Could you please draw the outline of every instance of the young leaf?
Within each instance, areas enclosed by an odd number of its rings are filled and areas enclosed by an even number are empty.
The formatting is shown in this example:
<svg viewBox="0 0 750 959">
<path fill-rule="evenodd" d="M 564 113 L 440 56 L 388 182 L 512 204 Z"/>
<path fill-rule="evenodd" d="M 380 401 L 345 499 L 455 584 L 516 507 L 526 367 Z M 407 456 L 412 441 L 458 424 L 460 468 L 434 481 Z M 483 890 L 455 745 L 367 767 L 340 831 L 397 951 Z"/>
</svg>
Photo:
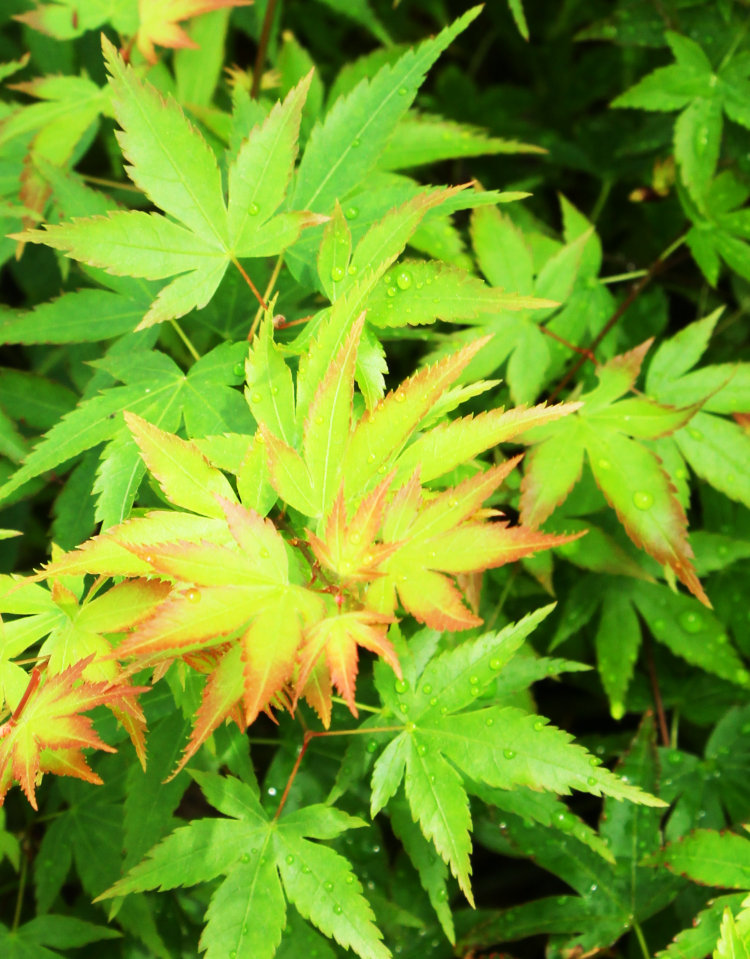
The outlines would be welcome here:
<svg viewBox="0 0 750 959">
<path fill-rule="evenodd" d="M 122 128 L 119 141 L 130 164 L 128 171 L 135 184 L 170 217 L 133 211 L 113 213 L 104 218 L 83 219 L 19 235 L 20 239 L 47 244 L 87 263 L 120 275 L 159 279 L 180 275 L 163 288 L 140 324 L 140 328 L 171 319 L 208 304 L 231 261 L 276 253 L 293 243 L 304 226 L 320 220 L 304 214 L 285 213 L 275 216 L 296 154 L 296 136 L 309 77 L 243 142 L 230 170 L 229 205 L 225 204 L 219 169 L 210 147 L 172 99 L 164 100 L 150 84 L 139 81 L 105 37 L 103 47 L 110 74 L 115 114 Z M 260 204 L 252 199 L 261 188 L 270 190 Z M 263 164 L 257 171 L 250 169 L 262 156 Z"/>
</svg>

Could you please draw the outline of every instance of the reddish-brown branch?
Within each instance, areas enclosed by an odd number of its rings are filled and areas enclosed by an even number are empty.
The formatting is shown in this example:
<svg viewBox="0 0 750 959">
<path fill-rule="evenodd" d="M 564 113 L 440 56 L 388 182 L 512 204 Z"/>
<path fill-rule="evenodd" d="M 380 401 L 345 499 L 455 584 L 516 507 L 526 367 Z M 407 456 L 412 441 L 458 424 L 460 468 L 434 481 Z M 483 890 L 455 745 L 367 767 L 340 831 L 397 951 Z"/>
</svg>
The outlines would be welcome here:
<svg viewBox="0 0 750 959">
<path fill-rule="evenodd" d="M 248 285 L 262 308 L 267 311 L 268 305 L 247 273 L 237 259 L 233 259 L 233 262 Z"/>
<path fill-rule="evenodd" d="M 268 0 L 268 4 L 266 10 L 259 40 L 258 48 L 254 65 L 252 84 L 250 94 L 253 99 L 257 99 L 260 89 L 261 79 L 275 11 L 277 0 Z"/>
<path fill-rule="evenodd" d="M 666 747 L 670 747 L 670 740 L 667 722 L 660 690 L 658 675 L 654 661 L 650 637 L 644 636 L 644 651 L 652 692 L 660 736 L 662 740 L 662 744 Z"/>
<path fill-rule="evenodd" d="M 640 278 L 631 288 L 627 296 L 619 305 L 610 318 L 594 339 L 586 352 L 595 358 L 595 350 L 655 277 L 666 269 L 674 248 L 674 244 L 669 249 L 652 263 L 645 275 Z M 548 402 L 552 402 L 573 379 L 589 357 L 583 354 L 565 374 L 547 398 Z"/>
</svg>

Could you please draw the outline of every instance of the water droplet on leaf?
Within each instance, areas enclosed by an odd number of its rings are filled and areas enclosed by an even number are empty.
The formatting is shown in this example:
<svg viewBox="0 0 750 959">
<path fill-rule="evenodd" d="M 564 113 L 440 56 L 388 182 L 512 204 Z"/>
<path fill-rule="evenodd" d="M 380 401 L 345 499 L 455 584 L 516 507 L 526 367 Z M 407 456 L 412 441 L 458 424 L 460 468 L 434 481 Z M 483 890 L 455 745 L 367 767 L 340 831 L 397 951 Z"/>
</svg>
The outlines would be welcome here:
<svg viewBox="0 0 750 959">
<path fill-rule="evenodd" d="M 331 270 L 331 279 L 335 282 L 339 282 L 345 277 L 345 272 L 343 268 L 339 266 L 334 266 Z"/>
<path fill-rule="evenodd" d="M 636 507 L 641 510 L 648 510 L 653 506 L 654 498 L 652 494 L 648 491 L 638 490 L 633 495 L 633 502 Z"/>
</svg>

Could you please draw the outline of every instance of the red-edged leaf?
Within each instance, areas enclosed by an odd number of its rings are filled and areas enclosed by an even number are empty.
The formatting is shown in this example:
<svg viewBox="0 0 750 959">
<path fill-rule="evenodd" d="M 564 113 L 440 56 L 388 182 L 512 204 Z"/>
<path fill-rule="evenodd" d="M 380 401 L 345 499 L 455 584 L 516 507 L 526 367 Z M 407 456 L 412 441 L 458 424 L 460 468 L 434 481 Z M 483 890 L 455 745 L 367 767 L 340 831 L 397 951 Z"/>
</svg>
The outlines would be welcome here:
<svg viewBox="0 0 750 959">
<path fill-rule="evenodd" d="M 158 58 L 154 48 L 155 44 L 172 48 L 196 48 L 196 44 L 179 24 L 179 22 L 220 8 L 248 5 L 253 0 L 139 0 L 139 27 L 136 37 L 137 46 L 147 61 L 152 64 L 156 63 Z"/>
<path fill-rule="evenodd" d="M 80 750 L 84 748 L 95 748 L 110 752 L 116 751 L 102 741 L 93 728 L 92 719 L 81 714 L 101 705 L 121 705 L 123 701 L 148 689 L 119 684 L 85 682 L 82 677 L 88 661 L 83 660 L 60 673 L 50 676 L 39 666 L 32 672 L 26 692 L 10 719 L 0 727 L 0 805 L 14 780 L 20 784 L 31 805 L 36 809 L 35 787 L 39 775 L 51 771 L 77 776 L 92 782 L 100 782 L 99 777 L 90 770 Z"/>
</svg>

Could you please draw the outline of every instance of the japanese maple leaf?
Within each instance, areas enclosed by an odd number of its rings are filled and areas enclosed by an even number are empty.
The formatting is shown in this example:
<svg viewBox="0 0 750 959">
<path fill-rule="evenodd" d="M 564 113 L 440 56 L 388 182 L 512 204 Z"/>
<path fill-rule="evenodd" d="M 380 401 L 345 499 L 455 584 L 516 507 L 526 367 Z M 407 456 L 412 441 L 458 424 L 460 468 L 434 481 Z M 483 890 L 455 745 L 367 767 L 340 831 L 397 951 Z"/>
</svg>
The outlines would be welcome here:
<svg viewBox="0 0 750 959">
<path fill-rule="evenodd" d="M 10 719 L 0 727 L 0 805 L 14 780 L 19 783 L 32 806 L 36 809 L 35 787 L 44 772 L 77 777 L 93 783 L 101 783 L 100 777 L 90 769 L 82 752 L 82 748 L 94 748 L 109 752 L 117 751 L 101 740 L 94 729 L 92 720 L 81 714 L 103 704 L 133 711 L 133 697 L 148 688 L 102 682 L 91 683 L 81 680 L 88 660 L 83 660 L 56 675 L 49 675 L 43 667 L 36 667 L 32 673 L 25 694 Z"/>
<path fill-rule="evenodd" d="M 418 469 L 397 492 L 385 513 L 381 535 L 386 544 L 392 544 L 394 550 L 379 566 L 379 576 L 367 590 L 366 600 L 369 606 L 384 613 L 391 613 L 395 609 L 397 593 L 405 609 L 432 628 L 444 630 L 462 630 L 479 624 L 483 621 L 467 609 L 454 582 L 456 576 L 499 566 L 535 552 L 568 542 L 582 534 L 555 536 L 521 526 L 511 527 L 496 511 L 482 510 L 481 506 L 519 461 L 518 457 L 473 476 L 435 496 L 420 486 Z"/>
<path fill-rule="evenodd" d="M 154 45 L 176 48 L 197 48 L 196 44 L 179 24 L 179 22 L 220 8 L 249 5 L 253 0 L 139 0 L 139 27 L 136 37 L 137 46 L 148 62 L 156 64 L 157 58 Z"/>
<path fill-rule="evenodd" d="M 283 201 L 296 158 L 300 117 L 312 74 L 303 79 L 241 145 L 228 170 L 228 200 L 224 196 L 221 172 L 212 149 L 171 97 L 165 101 L 152 85 L 140 81 L 106 38 L 102 38 L 105 60 L 109 70 L 113 110 L 122 130 L 118 135 L 132 180 L 165 214 L 115 210 L 106 216 L 74 219 L 70 222 L 14 235 L 16 239 L 49 245 L 81 261 L 115 274 L 157 280 L 176 277 L 161 290 L 139 326 L 145 327 L 174 318 L 206 305 L 217 289 L 231 261 L 253 285 L 237 260 L 276 254 L 296 241 L 302 228 L 327 218 L 305 212 L 276 212 Z"/>
<path fill-rule="evenodd" d="M 526 462 L 526 471 L 522 486 L 521 517 L 523 522 L 535 527 L 541 524 L 565 498 L 580 476 L 586 455 L 597 484 L 636 545 L 644 549 L 660 563 L 669 566 L 689 590 L 706 605 L 710 605 L 692 564 L 692 551 L 687 539 L 687 519 L 673 486 L 658 457 L 640 441 L 669 435 L 689 421 L 696 411 L 696 406 L 676 408 L 658 403 L 648 397 L 636 396 L 621 399 L 632 387 L 638 377 L 644 357 L 651 344 L 650 340 L 598 368 L 599 386 L 581 397 L 582 405 L 577 412 L 555 428 L 554 434 L 545 426 L 529 431 L 522 441 L 534 444 Z"/>
</svg>

